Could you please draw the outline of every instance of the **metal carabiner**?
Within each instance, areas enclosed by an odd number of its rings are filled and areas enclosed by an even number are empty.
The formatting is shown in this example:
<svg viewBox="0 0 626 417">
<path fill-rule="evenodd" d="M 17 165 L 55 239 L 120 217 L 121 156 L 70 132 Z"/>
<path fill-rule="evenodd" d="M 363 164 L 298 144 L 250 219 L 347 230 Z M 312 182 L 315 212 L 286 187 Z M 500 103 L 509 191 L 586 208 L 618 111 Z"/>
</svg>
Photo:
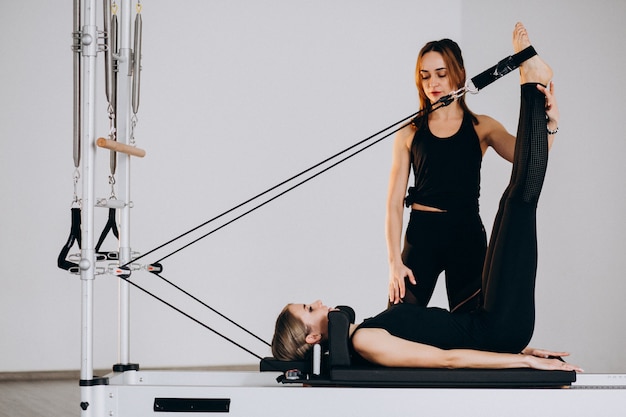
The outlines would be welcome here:
<svg viewBox="0 0 626 417">
<path fill-rule="evenodd" d="M 479 89 L 475 86 L 471 79 L 468 79 L 465 84 L 464 89 L 466 93 L 474 94 L 474 95 L 479 93 Z"/>
<path fill-rule="evenodd" d="M 465 93 L 469 91 L 472 92 L 469 88 L 467 82 L 466 85 L 462 87 L 457 90 L 453 91 L 446 95 L 440 98 L 435 104 L 440 103 L 443 107 L 447 106 L 456 100 L 462 97 Z M 477 89 L 476 92 L 478 91 Z"/>
</svg>

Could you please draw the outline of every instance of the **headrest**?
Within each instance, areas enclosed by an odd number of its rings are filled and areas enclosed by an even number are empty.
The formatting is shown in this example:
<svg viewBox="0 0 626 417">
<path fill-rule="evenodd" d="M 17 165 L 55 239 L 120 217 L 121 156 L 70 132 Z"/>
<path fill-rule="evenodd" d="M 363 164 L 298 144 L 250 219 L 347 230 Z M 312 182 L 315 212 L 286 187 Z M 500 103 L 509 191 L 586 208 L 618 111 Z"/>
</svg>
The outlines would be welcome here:
<svg viewBox="0 0 626 417">
<path fill-rule="evenodd" d="M 337 366 L 349 366 L 351 362 L 351 358 L 349 344 L 349 332 L 350 324 L 354 322 L 355 314 L 352 308 L 345 306 L 337 306 L 338 310 L 331 311 L 328 315 L 329 320 L 328 335 L 329 364 L 331 368 Z"/>
</svg>

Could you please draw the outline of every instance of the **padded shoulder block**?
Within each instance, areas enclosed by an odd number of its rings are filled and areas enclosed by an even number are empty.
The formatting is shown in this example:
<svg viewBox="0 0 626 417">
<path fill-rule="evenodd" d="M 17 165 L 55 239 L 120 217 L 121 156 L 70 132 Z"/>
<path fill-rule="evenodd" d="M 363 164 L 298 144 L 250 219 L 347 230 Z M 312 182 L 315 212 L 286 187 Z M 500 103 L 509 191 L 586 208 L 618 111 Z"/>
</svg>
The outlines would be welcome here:
<svg viewBox="0 0 626 417">
<path fill-rule="evenodd" d="M 351 362 L 351 358 L 349 344 L 349 329 L 351 322 L 350 313 L 343 310 L 336 310 L 328 313 L 329 323 L 328 329 L 329 333 L 328 347 L 329 351 L 329 364 L 331 368 L 339 366 L 350 366 Z"/>
<path fill-rule="evenodd" d="M 355 323 L 355 314 L 354 309 L 348 306 L 340 305 L 335 307 L 342 312 L 343 312 L 348 315 L 349 321 L 349 323 Z"/>
</svg>

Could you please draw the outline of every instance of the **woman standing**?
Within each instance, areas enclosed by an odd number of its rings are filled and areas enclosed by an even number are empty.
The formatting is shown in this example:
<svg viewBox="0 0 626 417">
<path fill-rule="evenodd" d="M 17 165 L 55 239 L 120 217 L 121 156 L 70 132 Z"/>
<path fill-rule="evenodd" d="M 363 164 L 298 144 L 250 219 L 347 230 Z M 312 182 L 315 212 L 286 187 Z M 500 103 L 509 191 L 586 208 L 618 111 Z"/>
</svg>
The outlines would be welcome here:
<svg viewBox="0 0 626 417">
<path fill-rule="evenodd" d="M 452 312 L 474 311 L 481 303 L 481 278 L 487 245 L 484 227 L 479 214 L 480 170 L 483 156 L 490 146 L 503 158 L 512 163 L 516 139 L 501 124 L 489 116 L 473 114 L 467 106 L 464 95 L 447 106 L 431 112 L 433 105 L 442 97 L 464 86 L 466 77 L 461 51 L 458 44 L 448 38 L 427 43 L 419 52 L 415 76 L 423 116 L 397 133 L 393 148 L 393 155 L 387 201 L 386 233 L 389 261 L 389 304 L 404 302 L 425 306 L 429 303 L 439 275 L 444 271 L 449 308 Z M 401 241 L 404 204 L 412 209 L 403 245 Z M 558 109 L 547 109 L 548 126 L 558 124 Z M 527 36 L 525 28 L 519 24 L 515 29 L 514 36 Z M 411 166 L 416 180 L 406 195 Z M 549 133 L 549 147 L 555 135 Z"/>
</svg>

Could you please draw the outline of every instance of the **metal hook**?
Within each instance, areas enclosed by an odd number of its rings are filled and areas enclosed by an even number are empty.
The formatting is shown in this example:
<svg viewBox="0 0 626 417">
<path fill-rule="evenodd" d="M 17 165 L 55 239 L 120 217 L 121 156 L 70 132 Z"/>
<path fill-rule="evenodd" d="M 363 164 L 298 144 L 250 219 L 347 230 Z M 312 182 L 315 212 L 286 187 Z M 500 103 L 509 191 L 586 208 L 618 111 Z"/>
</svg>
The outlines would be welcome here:
<svg viewBox="0 0 626 417">
<path fill-rule="evenodd" d="M 73 183 L 74 193 L 72 203 L 72 205 L 80 205 L 80 201 L 78 197 L 78 189 L 77 191 L 78 184 L 80 177 L 80 172 L 78 168 L 76 168 L 73 175 Z"/>
<path fill-rule="evenodd" d="M 107 109 L 108 113 L 109 121 L 109 139 L 114 140 L 116 140 L 116 133 L 117 133 L 115 125 L 115 119 L 116 117 L 115 110 L 110 102 Z"/>
<path fill-rule="evenodd" d="M 138 121 L 137 113 L 133 113 L 132 117 L 131 118 L 131 125 L 129 141 L 130 145 L 135 146 L 135 129 L 137 125 Z"/>
<path fill-rule="evenodd" d="M 116 184 L 115 177 L 112 175 L 110 175 L 109 178 L 109 183 L 111 186 L 111 192 L 110 199 L 116 199 L 115 190 L 115 182 Z"/>
<path fill-rule="evenodd" d="M 441 104 L 440 108 L 441 107 L 443 107 L 447 106 L 453 102 L 457 99 L 461 97 L 465 94 L 465 87 L 460 88 L 460 89 L 453 91 L 446 95 L 442 97 L 435 103 L 433 104 Z"/>
<path fill-rule="evenodd" d="M 437 102 L 443 106 L 447 106 L 467 93 L 476 94 L 480 91 L 472 84 L 471 80 L 468 80 L 464 86 L 440 98 Z"/>
</svg>

